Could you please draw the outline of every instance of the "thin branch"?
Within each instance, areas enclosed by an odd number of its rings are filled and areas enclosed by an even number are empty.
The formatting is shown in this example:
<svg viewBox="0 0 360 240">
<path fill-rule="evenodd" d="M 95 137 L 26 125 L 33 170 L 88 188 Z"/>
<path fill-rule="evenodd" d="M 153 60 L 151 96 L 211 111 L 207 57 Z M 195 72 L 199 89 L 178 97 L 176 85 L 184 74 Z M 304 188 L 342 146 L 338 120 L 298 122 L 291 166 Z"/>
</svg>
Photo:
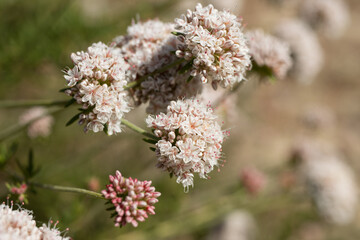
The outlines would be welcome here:
<svg viewBox="0 0 360 240">
<path fill-rule="evenodd" d="M 0 101 L 0 108 L 19 108 L 37 106 L 48 106 L 46 107 L 53 106 L 60 106 L 65 105 L 70 101 L 68 100 L 3 100 L 5 101 Z"/>
</svg>

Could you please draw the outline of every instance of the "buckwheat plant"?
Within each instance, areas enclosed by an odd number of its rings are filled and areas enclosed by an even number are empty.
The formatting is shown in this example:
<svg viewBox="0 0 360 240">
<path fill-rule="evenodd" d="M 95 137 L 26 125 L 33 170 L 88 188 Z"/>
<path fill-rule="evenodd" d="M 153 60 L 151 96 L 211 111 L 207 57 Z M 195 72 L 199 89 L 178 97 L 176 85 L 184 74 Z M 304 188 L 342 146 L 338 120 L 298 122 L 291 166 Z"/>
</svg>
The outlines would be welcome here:
<svg viewBox="0 0 360 240">
<path fill-rule="evenodd" d="M 171 23 L 155 19 L 133 21 L 124 35 L 117 36 L 108 44 L 100 42 L 91 44 L 86 50 L 75 52 L 70 55 L 73 65 L 64 70 L 64 93 L 70 98 L 66 100 L 38 100 L 0 101 L 0 108 L 43 106 L 25 111 L 18 123 L 0 133 L 0 142 L 20 136 L 21 131 L 28 129 L 29 138 L 50 136 L 53 119 L 66 110 L 71 111 L 72 107 L 77 107 L 76 113 L 65 125 L 77 122 L 84 127 L 85 132 L 104 133 L 110 136 L 122 133 L 126 127 L 141 135 L 152 151 L 153 165 L 175 177 L 177 183 L 182 185 L 185 193 L 194 186 L 195 178 L 209 179 L 212 171 L 225 163 L 223 148 L 224 141 L 229 135 L 229 131 L 222 128 L 215 111 L 221 112 L 221 105 L 225 106 L 228 118 L 236 119 L 237 111 L 235 104 L 239 101 L 236 95 L 230 98 L 242 85 L 247 83 L 247 72 L 263 77 L 283 79 L 290 73 L 306 82 L 310 81 L 320 69 L 322 61 L 322 52 L 316 36 L 306 24 L 298 21 L 284 22 L 277 27 L 275 33 L 277 37 L 266 34 L 260 29 L 244 33 L 243 19 L 227 10 L 216 10 L 213 5 L 204 6 L 197 4 L 194 10 L 189 10 Z M 27 164 L 16 155 L 17 144 L 0 146 L 0 170 L 6 173 L 9 191 L 23 201 L 38 189 L 75 193 L 97 198 L 110 206 L 116 227 L 131 225 L 135 227 L 155 213 L 155 206 L 161 193 L 155 190 L 158 181 L 141 181 L 133 177 L 126 178 L 118 171 L 109 177 L 110 182 L 101 192 L 97 192 L 102 179 L 95 175 L 89 185 L 90 190 L 80 188 L 47 184 L 33 180 L 41 168 L 34 163 L 33 150 L 29 151 Z M 16 210 L 3 203 L 0 207 L 0 239 L 70 239 L 62 236 L 54 224 L 37 226 L 30 211 L 20 208 Z M 324 191 L 318 193 L 318 205 L 330 207 L 348 203 L 352 208 L 354 199 L 347 201 L 330 192 L 325 183 L 325 176 L 316 177 L 314 173 L 307 178 L 323 181 L 318 184 Z M 255 171 L 245 170 L 243 179 L 249 191 L 255 194 L 264 186 L 263 176 Z M 342 166 L 335 161 L 331 165 L 319 166 L 330 174 L 335 174 L 333 185 L 342 194 L 341 187 L 350 184 L 346 176 L 335 171 L 336 166 Z M 147 129 L 141 128 L 125 118 L 131 114 L 131 110 L 145 104 L 148 115 L 142 123 L 146 123 Z M 349 212 L 349 208 L 339 206 L 337 211 L 340 215 L 342 208 Z M 216 198 L 223 199 L 223 193 L 217 193 Z M 205 212 L 214 212 L 212 204 Z M 351 218 L 343 215 L 343 221 Z M 166 198 L 166 191 L 161 195 Z"/>
</svg>

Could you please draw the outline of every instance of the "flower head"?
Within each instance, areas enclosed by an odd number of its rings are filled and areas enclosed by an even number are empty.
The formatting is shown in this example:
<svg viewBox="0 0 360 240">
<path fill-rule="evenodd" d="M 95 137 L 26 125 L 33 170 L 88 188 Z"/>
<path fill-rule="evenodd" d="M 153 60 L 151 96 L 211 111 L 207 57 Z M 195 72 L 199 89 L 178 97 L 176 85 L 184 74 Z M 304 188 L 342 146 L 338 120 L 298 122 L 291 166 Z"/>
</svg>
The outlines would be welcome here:
<svg viewBox="0 0 360 240">
<path fill-rule="evenodd" d="M 354 175 L 350 168 L 332 149 L 325 145 L 321 145 L 316 142 L 307 142 L 298 146 L 296 153 L 300 161 L 299 170 L 299 174 L 316 206 L 320 215 L 330 222 L 341 225 L 347 224 L 354 219 L 358 202 L 358 193 Z"/>
<path fill-rule="evenodd" d="M 213 110 L 198 100 L 192 99 L 172 101 L 168 107 L 167 113 L 161 113 L 155 117 L 149 116 L 146 120 L 148 126 L 154 130 L 154 134 L 161 139 L 156 144 L 156 152 L 158 159 L 158 167 L 169 172 L 177 177 L 177 182 L 182 184 L 186 190 L 193 185 L 193 181 L 194 173 L 198 173 L 201 178 L 208 178 L 207 174 L 213 170 L 214 166 L 218 166 L 221 155 L 223 139 L 225 135 L 220 126 L 216 121 L 216 117 L 213 113 Z"/>
<path fill-rule="evenodd" d="M 275 37 L 265 33 L 259 29 L 258 30 L 250 31 L 245 34 L 247 38 L 249 43 L 250 53 L 255 64 L 258 68 L 264 67 L 270 70 L 273 75 L 278 78 L 281 79 L 285 77 L 292 64 L 292 60 L 290 56 L 290 50 L 288 44 Z"/>
<path fill-rule="evenodd" d="M 8 240 L 17 239 L 40 239 L 41 233 L 37 227 L 34 218 L 33 220 L 32 212 L 25 209 L 20 208 L 15 210 L 12 205 L 10 207 L 3 202 L 0 206 L 0 239 Z"/>
<path fill-rule="evenodd" d="M 115 176 L 110 175 L 109 178 L 110 182 L 102 192 L 105 198 L 109 200 L 115 207 L 115 226 L 123 226 L 127 224 L 127 223 L 131 223 L 134 227 L 138 227 L 138 222 L 143 222 L 147 218 L 149 214 L 154 215 L 155 213 L 154 209 L 156 208 L 153 206 L 158 200 L 157 198 L 161 195 L 159 192 L 155 192 L 155 188 L 151 185 L 151 181 L 140 181 L 136 179 L 128 178 L 124 178 L 119 171 L 117 171 Z"/>
<path fill-rule="evenodd" d="M 30 138 L 42 137 L 46 137 L 50 135 L 52 126 L 54 122 L 54 118 L 50 115 L 46 115 L 46 109 L 42 107 L 35 107 L 30 109 L 20 116 L 19 121 L 22 124 L 26 124 L 30 122 L 33 122 L 28 126 L 27 133 Z"/>
<path fill-rule="evenodd" d="M 49 221 L 48 225 L 44 224 L 40 227 L 39 228 L 40 232 L 41 231 L 42 236 L 41 240 L 70 240 L 70 237 L 65 237 L 61 236 L 61 232 L 59 230 L 56 226 L 59 222 L 57 220 L 54 225 L 55 226 L 52 226 L 53 220 Z"/>
<path fill-rule="evenodd" d="M 175 62 L 177 58 L 173 53 L 176 49 L 177 42 L 176 37 L 171 34 L 174 29 L 174 25 L 170 23 L 165 23 L 158 20 L 149 20 L 144 22 L 133 23 L 127 30 L 128 34 L 125 36 L 116 37 L 115 41 L 129 64 L 131 65 L 131 81 L 141 81 L 141 84 L 135 88 L 131 93 L 136 105 L 144 104 L 148 102 L 147 113 L 156 114 L 165 111 L 170 102 L 181 97 L 190 97 L 196 95 L 201 89 L 201 84 L 197 81 L 185 82 L 189 78 L 188 74 L 182 74 L 178 71 L 185 65 L 179 64 L 160 73 L 153 74 L 155 71 Z"/>
<path fill-rule="evenodd" d="M 210 81 L 215 88 L 219 84 L 223 87 L 231 86 L 243 80 L 245 72 L 251 67 L 251 62 L 248 48 L 246 44 L 246 40 L 242 31 L 242 24 L 240 19 L 227 11 L 219 11 L 211 5 L 204 7 L 200 4 L 196 4 L 195 11 L 188 10 L 186 14 L 175 20 L 179 44 L 178 43 L 176 54 L 178 57 L 183 58 L 187 61 L 192 61 L 192 68 L 190 74 L 204 83 Z"/>
<path fill-rule="evenodd" d="M 124 88 L 127 83 L 128 79 L 127 73 L 129 66 L 124 60 L 119 50 L 115 48 L 99 42 L 89 47 L 87 52 L 79 52 L 70 54 L 75 68 L 67 70 L 64 76 L 68 83 L 69 89 L 64 92 L 73 97 L 77 103 L 82 105 L 83 110 L 79 117 L 79 124 L 85 124 L 85 131 L 91 130 L 95 132 L 102 131 L 106 128 L 109 135 L 116 133 L 121 132 L 121 119 L 125 113 L 130 111 L 129 103 Z"/>
<path fill-rule="evenodd" d="M 290 70 L 289 74 L 299 81 L 303 83 L 310 83 L 313 79 L 318 73 L 321 69 L 323 62 L 323 56 L 322 49 L 320 45 L 317 37 L 315 33 L 307 26 L 303 22 L 296 20 L 288 20 L 290 21 L 285 21 L 276 27 L 275 31 L 275 35 L 284 41 L 289 44 L 292 58 L 293 58 L 293 64 Z"/>
<path fill-rule="evenodd" d="M 16 239 L 33 240 L 70 240 L 70 237 L 61 237 L 61 232 L 54 228 L 52 229 L 44 224 L 42 227 L 38 228 L 34 219 L 31 211 L 21 208 L 13 209 L 13 205 L 9 206 L 3 202 L 0 206 L 0 240 L 12 240 Z"/>
<path fill-rule="evenodd" d="M 322 32 L 327 36 L 333 38 L 337 38 L 342 35 L 346 27 L 349 22 L 349 11 L 344 1 L 342 0 L 305 0 L 301 2 L 300 11 L 299 13 L 301 18 L 306 22 L 313 28 Z"/>
</svg>

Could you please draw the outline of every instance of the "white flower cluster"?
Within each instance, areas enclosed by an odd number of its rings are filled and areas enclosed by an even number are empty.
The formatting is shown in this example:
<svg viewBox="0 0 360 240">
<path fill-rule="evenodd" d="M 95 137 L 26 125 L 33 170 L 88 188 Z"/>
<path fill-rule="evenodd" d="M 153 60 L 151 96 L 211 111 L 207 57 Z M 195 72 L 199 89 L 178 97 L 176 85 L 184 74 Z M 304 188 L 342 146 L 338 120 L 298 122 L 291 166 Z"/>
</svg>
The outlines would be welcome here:
<svg viewBox="0 0 360 240">
<path fill-rule="evenodd" d="M 254 216 L 250 213 L 244 210 L 239 209 L 233 211 L 226 215 L 222 222 L 212 230 L 206 239 L 209 240 L 255 240 L 257 236 L 257 225 Z"/>
<path fill-rule="evenodd" d="M 358 201 L 358 192 L 353 173 L 349 167 L 335 154 L 314 144 L 309 143 L 304 146 L 301 153 L 302 163 L 300 166 L 300 176 L 304 181 L 310 195 L 315 203 L 320 214 L 328 221 L 332 223 L 342 225 L 347 224 L 352 221 L 355 217 Z"/>
<path fill-rule="evenodd" d="M 35 138 L 40 136 L 42 137 L 46 137 L 50 135 L 52 126 L 54 122 L 54 118 L 50 115 L 46 115 L 46 109 L 42 107 L 35 107 L 30 109 L 20 116 L 19 121 L 20 124 L 27 124 L 32 121 L 34 121 L 28 126 L 27 133 L 30 138 Z"/>
<path fill-rule="evenodd" d="M 129 66 L 124 60 L 119 49 L 109 46 L 100 42 L 94 44 L 88 48 L 87 52 L 79 52 L 71 54 L 71 58 L 75 66 L 71 69 L 67 70 L 64 76 L 68 83 L 69 89 L 64 92 L 73 97 L 78 104 L 82 104 L 83 113 L 80 116 L 79 124 L 85 124 L 85 131 L 91 130 L 95 132 L 103 131 L 106 126 L 108 135 L 121 132 L 121 119 L 125 113 L 130 111 L 129 103 L 127 93 L 123 90 L 128 81 L 127 73 Z"/>
<path fill-rule="evenodd" d="M 148 102 L 147 113 L 156 114 L 165 111 L 171 101 L 183 97 L 189 98 L 197 94 L 201 89 L 201 85 L 196 81 L 186 82 L 188 75 L 178 73 L 180 68 L 184 66 L 180 64 L 160 73 L 146 77 L 155 71 L 176 61 L 177 57 L 173 53 L 176 49 L 177 39 L 171 33 L 174 29 L 174 25 L 170 23 L 164 23 L 158 20 L 150 20 L 134 24 L 128 28 L 126 36 L 121 36 L 115 39 L 116 42 L 122 53 L 131 66 L 131 81 L 138 81 L 143 78 L 139 87 L 137 87 L 132 91 L 136 106 Z"/>
<path fill-rule="evenodd" d="M 14 210 L 12 206 L 10 207 L 4 203 L 0 205 L 0 240 L 13 240 L 17 239 L 26 240 L 70 240 L 70 237 L 62 237 L 60 231 L 54 228 L 52 229 L 45 225 L 39 228 L 37 227 L 31 211 L 21 208 Z"/>
<path fill-rule="evenodd" d="M 341 36 L 346 28 L 349 22 L 349 11 L 344 1 L 342 0 L 303 0 L 301 4 L 299 13 L 301 18 L 306 22 L 313 28 L 318 30 L 323 33 L 328 37 L 333 38 L 337 38 Z"/>
<path fill-rule="evenodd" d="M 61 236 L 61 232 L 55 227 L 57 226 L 51 227 L 51 225 L 50 224 L 46 225 L 47 224 L 43 224 L 39 229 L 42 235 L 42 236 L 41 240 L 68 240 L 72 239 L 69 237 L 65 237 Z"/>
<path fill-rule="evenodd" d="M 275 37 L 265 33 L 262 30 L 259 29 L 245 33 L 249 43 L 250 54 L 257 67 L 265 67 L 269 68 L 274 76 L 279 79 L 283 79 L 292 65 L 292 60 L 290 56 L 290 50 L 288 44 Z"/>
<path fill-rule="evenodd" d="M 188 10 L 186 15 L 182 15 L 181 18 L 175 19 L 179 43 L 177 47 L 176 55 L 181 58 L 193 62 L 192 68 L 190 74 L 204 83 L 211 81 L 214 88 L 219 84 L 223 87 L 232 86 L 236 83 L 242 81 L 245 73 L 251 66 L 251 62 L 248 48 L 246 44 L 246 40 L 242 30 L 242 24 L 240 19 L 227 11 L 219 11 L 211 5 L 204 7 L 200 4 L 196 4 L 195 11 Z"/>
<path fill-rule="evenodd" d="M 222 145 L 224 138 L 224 133 L 221 129 L 221 127 L 216 121 L 216 117 L 213 113 L 212 109 L 195 99 L 172 101 L 168 107 L 166 114 L 162 113 L 154 117 L 150 116 L 146 119 L 147 125 L 154 130 L 154 134 L 161 139 L 156 144 L 156 151 L 158 158 L 158 167 L 169 172 L 177 177 L 177 183 L 181 183 L 186 190 L 193 185 L 193 173 L 198 173 L 201 178 L 207 178 L 207 174 L 213 170 L 214 166 L 218 166 L 221 155 Z"/>
<path fill-rule="evenodd" d="M 310 83 L 313 79 L 318 73 L 321 69 L 323 62 L 323 55 L 321 46 L 316 35 L 307 25 L 300 21 L 296 20 L 289 20 L 283 22 L 275 28 L 275 35 L 289 44 L 292 58 L 293 58 L 293 64 L 292 68 L 289 73 L 296 79 L 300 82 L 305 83 Z"/>
</svg>

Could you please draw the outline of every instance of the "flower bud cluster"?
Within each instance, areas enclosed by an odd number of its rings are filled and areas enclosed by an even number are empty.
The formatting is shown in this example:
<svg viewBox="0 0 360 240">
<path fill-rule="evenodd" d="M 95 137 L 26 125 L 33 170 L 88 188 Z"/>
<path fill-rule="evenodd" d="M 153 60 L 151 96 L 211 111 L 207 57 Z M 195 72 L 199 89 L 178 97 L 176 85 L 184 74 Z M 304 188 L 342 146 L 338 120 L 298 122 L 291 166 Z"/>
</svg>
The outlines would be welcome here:
<svg viewBox="0 0 360 240">
<path fill-rule="evenodd" d="M 64 92 L 73 97 L 77 103 L 82 105 L 83 110 L 79 117 L 79 124 L 85 124 L 85 131 L 90 130 L 96 132 L 103 131 L 105 126 L 109 135 L 116 133 L 121 132 L 121 119 L 125 113 L 130 111 L 129 103 L 127 97 L 127 93 L 123 91 L 127 81 L 127 73 L 129 66 L 124 60 L 119 50 L 111 46 L 110 47 L 100 42 L 94 44 L 88 48 L 87 52 L 78 52 L 70 55 L 75 67 L 66 71 L 64 76 L 68 83 L 69 89 Z"/>
<path fill-rule="evenodd" d="M 283 79 L 292 65 L 292 60 L 290 56 L 290 50 L 288 44 L 275 37 L 265 33 L 262 30 L 259 29 L 245 33 L 249 43 L 250 54 L 257 67 L 264 67 L 268 68 L 275 77 L 279 79 Z"/>
<path fill-rule="evenodd" d="M 127 223 L 131 223 L 134 227 L 138 227 L 138 222 L 143 222 L 148 216 L 150 214 L 154 215 L 155 213 L 154 208 L 155 210 L 154 204 L 159 201 L 157 198 L 161 195 L 159 192 L 155 192 L 155 187 L 151 186 L 152 181 L 140 181 L 136 179 L 128 178 L 124 178 L 119 171 L 117 171 L 115 176 L 110 175 L 109 178 L 110 182 L 102 192 L 105 198 L 109 200 L 115 207 L 115 226 L 123 226 L 127 224 Z"/>
<path fill-rule="evenodd" d="M 225 133 L 221 130 L 221 126 L 216 121 L 216 117 L 213 113 L 213 110 L 198 100 L 192 99 L 172 101 L 168 107 L 167 113 L 161 113 L 155 116 L 149 116 L 146 120 L 148 126 L 154 130 L 154 134 L 161 139 L 156 144 L 156 153 L 158 157 L 158 167 L 169 172 L 177 177 L 177 183 L 181 183 L 186 190 L 193 185 L 193 181 L 194 173 L 198 173 L 201 178 L 208 178 L 207 174 L 213 170 L 214 166 L 218 166 L 221 155 L 223 141 Z"/>
<path fill-rule="evenodd" d="M 128 28 L 126 36 L 121 36 L 115 39 L 117 45 L 128 62 L 132 66 L 131 70 L 131 81 L 139 81 L 139 79 L 144 78 L 138 87 L 136 87 L 132 93 L 136 105 L 143 104 L 149 102 L 147 109 L 147 113 L 156 114 L 165 111 L 171 101 L 183 97 L 190 97 L 196 95 L 201 89 L 201 84 L 196 81 L 186 82 L 189 76 L 188 74 L 178 73 L 184 64 L 179 64 L 160 73 L 152 74 L 163 67 L 175 62 L 179 59 L 172 53 L 176 50 L 177 42 L 176 37 L 171 34 L 174 29 L 174 25 L 170 23 L 164 23 L 158 20 L 149 20 L 145 22 L 134 23 Z"/>
<path fill-rule="evenodd" d="M 245 72 L 251 67 L 251 62 L 248 48 L 246 44 L 246 40 L 242 30 L 242 24 L 240 19 L 227 11 L 219 11 L 211 5 L 204 7 L 200 4 L 196 4 L 195 11 L 188 10 L 186 14 L 175 20 L 179 44 L 178 43 L 176 54 L 177 56 L 193 63 L 190 73 L 196 79 L 200 79 L 202 83 L 211 82 L 215 89 L 219 83 L 222 87 L 232 86 L 237 82 L 243 81 Z"/>
</svg>

